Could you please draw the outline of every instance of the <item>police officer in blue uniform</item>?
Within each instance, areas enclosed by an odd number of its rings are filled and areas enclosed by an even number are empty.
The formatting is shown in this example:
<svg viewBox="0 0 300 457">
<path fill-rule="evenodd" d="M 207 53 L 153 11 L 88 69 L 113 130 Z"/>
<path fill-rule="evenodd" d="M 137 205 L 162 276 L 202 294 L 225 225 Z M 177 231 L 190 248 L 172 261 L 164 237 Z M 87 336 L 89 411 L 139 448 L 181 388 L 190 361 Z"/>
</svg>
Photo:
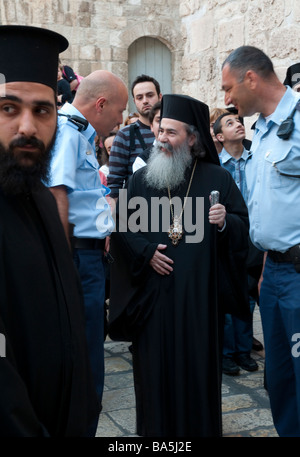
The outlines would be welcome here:
<svg viewBox="0 0 300 457">
<path fill-rule="evenodd" d="M 106 197 L 110 192 L 108 188 L 101 184 L 99 172 L 99 164 L 96 157 L 95 144 L 95 135 L 104 136 L 124 119 L 122 114 L 126 107 L 128 96 L 126 86 L 116 75 L 106 71 L 99 70 L 92 73 L 83 80 L 77 92 L 72 104 L 66 103 L 59 113 L 57 138 L 53 150 L 50 182 L 49 186 L 56 199 L 60 215 L 73 255 L 74 261 L 78 268 L 83 290 L 86 321 L 86 331 L 89 349 L 89 355 L 99 400 L 101 404 L 104 381 L 104 320 L 105 278 L 104 253 L 106 237 L 114 230 L 114 224 L 110 206 Z M 94 424 L 94 430 L 91 430 L 91 435 L 95 434 L 97 424 Z"/>
<path fill-rule="evenodd" d="M 255 246 L 265 252 L 266 259 L 260 295 L 260 308 L 264 335 L 266 358 L 266 378 L 274 424 L 280 437 L 300 437 L 300 361 L 297 346 L 300 329 L 300 220 L 298 211 L 300 196 L 300 127 L 299 94 L 281 83 L 275 73 L 271 60 L 259 49 L 249 46 L 242 46 L 231 53 L 223 64 L 222 83 L 225 94 L 225 103 L 237 106 L 239 116 L 250 116 L 256 113 L 261 113 L 256 123 L 250 154 L 245 166 L 248 195 L 248 205 L 250 224 L 250 236 Z"/>
</svg>

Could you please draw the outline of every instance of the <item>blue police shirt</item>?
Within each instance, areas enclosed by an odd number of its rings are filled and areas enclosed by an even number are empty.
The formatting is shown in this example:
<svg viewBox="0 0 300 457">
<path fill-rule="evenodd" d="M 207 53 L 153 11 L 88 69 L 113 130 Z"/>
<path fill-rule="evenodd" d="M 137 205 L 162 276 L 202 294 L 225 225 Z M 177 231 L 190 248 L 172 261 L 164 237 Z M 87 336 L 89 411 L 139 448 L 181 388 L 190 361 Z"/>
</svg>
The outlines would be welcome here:
<svg viewBox="0 0 300 457">
<path fill-rule="evenodd" d="M 291 113 L 299 99 L 299 94 L 288 87 L 286 91 L 274 112 L 266 120 L 261 114 L 256 122 L 255 131 L 252 143 L 251 153 L 247 159 L 245 167 L 248 197 L 248 207 L 250 223 L 250 236 L 255 246 L 263 250 L 272 250 L 284 252 L 300 242 L 300 219 L 299 215 L 300 193 L 300 178 L 295 176 L 300 176 L 300 112 L 296 111 L 294 117 L 295 127 L 289 140 L 280 139 L 277 135 L 278 127 Z M 284 176 L 285 173 L 293 176 Z"/>
<path fill-rule="evenodd" d="M 61 185 L 66 186 L 69 203 L 69 222 L 75 225 L 74 230 L 74 236 L 81 238 L 103 238 L 110 234 L 114 228 L 114 222 L 111 214 L 111 210 L 106 197 L 111 191 L 101 183 L 99 172 L 99 164 L 96 157 L 94 140 L 96 135 L 94 128 L 89 124 L 86 130 L 79 132 L 78 127 L 68 120 L 67 116 L 58 116 L 58 129 L 51 162 L 49 187 L 53 187 Z M 73 105 L 66 103 L 59 112 L 60 113 L 79 116 L 83 119 L 82 115 Z"/>
<path fill-rule="evenodd" d="M 248 156 L 248 151 L 244 148 L 243 152 L 240 158 L 236 159 L 229 154 L 224 147 L 223 148 L 219 156 L 220 161 L 222 166 L 229 171 L 233 178 L 237 186 L 241 192 L 246 204 L 247 204 L 247 190 L 245 172 L 245 163 Z"/>
</svg>

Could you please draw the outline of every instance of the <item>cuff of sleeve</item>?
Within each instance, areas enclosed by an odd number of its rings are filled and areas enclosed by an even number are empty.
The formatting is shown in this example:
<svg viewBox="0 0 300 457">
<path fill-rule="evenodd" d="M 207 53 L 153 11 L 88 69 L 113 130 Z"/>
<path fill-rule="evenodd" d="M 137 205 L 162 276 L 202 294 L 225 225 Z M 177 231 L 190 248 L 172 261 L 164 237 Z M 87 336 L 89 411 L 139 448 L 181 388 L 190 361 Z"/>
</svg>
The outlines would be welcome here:
<svg viewBox="0 0 300 457">
<path fill-rule="evenodd" d="M 221 228 L 223 229 L 218 229 L 218 233 L 219 231 L 220 233 L 224 231 L 226 227 L 226 221 L 225 219 L 223 227 Z"/>
</svg>

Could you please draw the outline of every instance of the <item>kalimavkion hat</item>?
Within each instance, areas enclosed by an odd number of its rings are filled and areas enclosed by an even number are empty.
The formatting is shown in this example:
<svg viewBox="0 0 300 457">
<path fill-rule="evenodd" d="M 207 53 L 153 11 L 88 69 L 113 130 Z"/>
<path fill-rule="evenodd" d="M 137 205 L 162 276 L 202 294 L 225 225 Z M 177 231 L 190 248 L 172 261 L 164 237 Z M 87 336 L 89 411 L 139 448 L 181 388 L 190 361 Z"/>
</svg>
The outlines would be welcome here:
<svg viewBox="0 0 300 457">
<path fill-rule="evenodd" d="M 291 65 L 287 70 L 285 79 L 283 84 L 286 85 L 290 86 L 292 88 L 297 84 L 300 82 L 300 63 L 296 63 L 296 64 Z"/>
<path fill-rule="evenodd" d="M 193 126 L 197 129 L 200 134 L 200 139 L 205 151 L 205 154 L 203 160 L 220 165 L 219 158 L 210 132 L 209 109 L 207 105 L 200 101 L 189 96 L 174 94 L 167 94 L 162 96 L 161 107 L 161 112 L 160 119 L 167 118 L 177 120 Z"/>
<path fill-rule="evenodd" d="M 51 30 L 36 27 L 13 25 L 0 26 L 0 72 L 5 83 L 19 81 L 40 83 L 52 87 L 56 92 L 57 84 L 58 54 L 67 49 L 69 43 L 67 39 L 61 35 Z"/>
</svg>

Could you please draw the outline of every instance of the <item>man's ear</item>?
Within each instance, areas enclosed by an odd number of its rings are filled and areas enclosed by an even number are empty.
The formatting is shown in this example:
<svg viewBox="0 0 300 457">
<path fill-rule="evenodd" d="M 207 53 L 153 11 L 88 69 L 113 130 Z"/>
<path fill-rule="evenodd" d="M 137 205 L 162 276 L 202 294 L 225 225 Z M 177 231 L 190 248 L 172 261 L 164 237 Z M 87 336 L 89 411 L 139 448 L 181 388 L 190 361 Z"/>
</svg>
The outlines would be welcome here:
<svg viewBox="0 0 300 457">
<path fill-rule="evenodd" d="M 252 70 L 248 70 L 245 75 L 244 82 L 245 86 L 252 90 L 256 88 L 258 83 L 258 79 L 259 77 L 257 73 Z"/>
<path fill-rule="evenodd" d="M 217 133 L 219 134 L 215 135 L 216 139 L 221 143 L 225 142 L 224 141 L 224 137 L 222 133 Z"/>
<path fill-rule="evenodd" d="M 102 96 L 100 97 L 96 100 L 96 108 L 97 112 L 102 112 L 104 106 L 107 101 L 105 97 Z"/>
<path fill-rule="evenodd" d="M 189 135 L 188 141 L 188 145 L 191 147 L 193 146 L 196 140 L 196 136 L 194 134 L 190 134 L 192 135 Z"/>
</svg>

